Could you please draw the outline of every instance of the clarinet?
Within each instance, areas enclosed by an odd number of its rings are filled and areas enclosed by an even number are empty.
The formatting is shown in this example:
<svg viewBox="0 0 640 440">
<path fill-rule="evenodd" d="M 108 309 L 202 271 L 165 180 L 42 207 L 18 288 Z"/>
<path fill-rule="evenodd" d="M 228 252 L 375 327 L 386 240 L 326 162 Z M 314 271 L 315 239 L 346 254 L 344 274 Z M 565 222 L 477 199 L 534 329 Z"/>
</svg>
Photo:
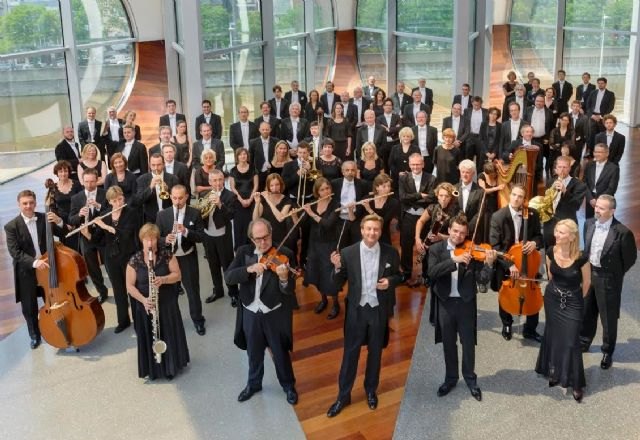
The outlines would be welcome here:
<svg viewBox="0 0 640 440">
<path fill-rule="evenodd" d="M 154 285 L 156 276 L 153 267 L 153 252 L 151 248 L 149 248 L 148 253 L 149 261 L 148 261 L 149 295 L 153 302 L 153 309 L 151 312 L 152 330 L 153 334 L 152 348 L 155 358 L 156 363 L 160 364 L 162 360 L 162 354 L 166 352 L 167 346 L 165 342 L 160 339 L 159 303 L 158 288 Z"/>
</svg>

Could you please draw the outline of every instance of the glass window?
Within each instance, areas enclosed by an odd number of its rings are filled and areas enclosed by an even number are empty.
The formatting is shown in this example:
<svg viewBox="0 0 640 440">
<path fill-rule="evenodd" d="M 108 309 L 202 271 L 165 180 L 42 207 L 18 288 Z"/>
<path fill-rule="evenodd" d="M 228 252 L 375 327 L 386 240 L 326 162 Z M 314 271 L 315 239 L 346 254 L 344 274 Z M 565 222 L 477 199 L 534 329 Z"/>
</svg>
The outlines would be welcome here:
<svg viewBox="0 0 640 440">
<path fill-rule="evenodd" d="M 612 30 L 630 31 L 631 27 L 633 7 L 633 0 L 567 0 L 567 8 L 566 13 L 565 26 L 570 27 L 580 27 L 593 30 L 593 29 Z"/>
<path fill-rule="evenodd" d="M 182 47 L 184 44 L 184 38 L 182 24 L 183 23 L 182 8 L 183 0 L 175 0 L 174 3 L 175 22 L 176 28 L 176 40 Z"/>
<path fill-rule="evenodd" d="M 335 52 L 335 31 L 329 31 L 316 34 L 316 44 L 317 49 L 315 67 L 315 86 L 317 90 L 323 90 L 326 82 L 329 78 L 334 66 Z"/>
<path fill-rule="evenodd" d="M 513 3 L 511 15 L 511 23 L 530 24 L 540 24 L 556 26 L 557 8 L 557 0 L 537 0 L 533 2 L 529 0 L 514 0 Z"/>
<path fill-rule="evenodd" d="M 401 32 L 413 33 L 423 35 L 446 37 L 451 38 L 453 34 L 453 2 L 450 0 L 431 0 L 427 2 L 420 0 L 398 0 L 397 7 L 397 30 Z"/>
<path fill-rule="evenodd" d="M 305 37 L 297 38 L 277 40 L 275 48 L 275 59 L 278 61 L 275 63 L 276 83 L 282 86 L 284 91 L 289 89 L 288 85 L 294 80 L 298 80 L 302 89 L 305 85 Z"/>
<path fill-rule="evenodd" d="M 235 45 L 258 41 L 262 40 L 262 27 L 259 1 L 247 2 L 240 0 L 227 1 L 214 4 L 209 0 L 200 0 L 200 17 L 204 51 L 227 48 L 231 45 Z"/>
<path fill-rule="evenodd" d="M 303 0 L 274 0 L 274 32 L 276 37 L 284 36 L 303 32 L 305 31 L 304 8 L 304 4 Z"/>
<path fill-rule="evenodd" d="M 357 5 L 357 26 L 360 27 L 385 30 L 387 29 L 387 0 L 358 0 Z"/>
<path fill-rule="evenodd" d="M 134 69 L 134 48 L 132 44 L 124 43 L 78 50 L 77 54 L 81 96 L 84 107 L 91 105 L 97 108 L 99 116 L 106 113 L 106 108 L 113 105 L 117 107 L 123 97 L 126 88 Z"/>
<path fill-rule="evenodd" d="M 255 119 L 259 113 L 259 104 L 264 99 L 263 66 L 262 48 L 258 47 L 216 55 L 205 55 L 203 64 L 204 68 L 205 91 L 204 97 L 212 101 L 215 112 L 221 116 L 225 135 L 228 135 L 228 126 L 237 119 L 237 111 L 240 106 L 246 106 L 250 112 L 250 120 Z"/>
<path fill-rule="evenodd" d="M 52 148 L 59 142 L 63 125 L 69 124 L 71 120 L 64 53 L 58 53 L 27 57 L 22 57 L 1 62 L 0 69 L 2 80 L 0 84 L 0 115 L 0 152 L 26 151 L 44 148 Z"/>
<path fill-rule="evenodd" d="M 547 28 L 539 27 L 531 27 L 511 25 L 510 37 L 513 62 L 521 77 L 526 78 L 526 72 L 533 71 L 540 80 L 544 82 L 551 81 L 554 77 L 553 71 L 556 41 L 556 32 Z"/>
<path fill-rule="evenodd" d="M 389 90 L 386 84 L 387 79 L 386 75 L 387 69 L 387 38 L 386 33 L 382 33 L 362 31 L 357 31 L 356 39 L 357 41 L 357 52 L 360 71 L 361 76 L 364 84 L 366 77 L 373 75 L 376 79 L 376 84 L 385 90 Z"/>
<path fill-rule="evenodd" d="M 132 36 L 131 30 L 126 11 L 120 0 L 71 0 L 73 19 L 73 28 L 76 44 L 81 44 L 99 41 L 112 40 L 120 38 L 127 38 Z"/>
<path fill-rule="evenodd" d="M 8 6 L 4 16 L 0 15 L 0 54 L 7 54 L 58 47 L 62 47 L 62 38 L 61 21 L 59 8 L 48 8 L 43 5 L 32 2 L 27 2 L 9 7 Z"/>
<path fill-rule="evenodd" d="M 334 22 L 333 7 L 332 0 L 314 0 L 314 24 L 316 30 L 325 28 L 334 27 Z"/>
</svg>

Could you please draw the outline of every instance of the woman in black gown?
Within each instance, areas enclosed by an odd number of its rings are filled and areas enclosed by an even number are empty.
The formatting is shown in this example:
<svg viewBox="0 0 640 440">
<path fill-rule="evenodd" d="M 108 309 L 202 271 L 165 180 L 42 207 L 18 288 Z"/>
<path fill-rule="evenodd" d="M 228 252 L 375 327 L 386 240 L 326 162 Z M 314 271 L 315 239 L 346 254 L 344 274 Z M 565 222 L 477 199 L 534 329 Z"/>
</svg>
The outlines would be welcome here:
<svg viewBox="0 0 640 440">
<path fill-rule="evenodd" d="M 384 110 L 383 106 L 386 98 L 386 94 L 383 89 L 378 89 L 376 92 L 374 97 L 370 105 L 370 109 L 374 111 L 376 118 L 384 114 Z"/>
<path fill-rule="evenodd" d="M 488 111 L 488 121 L 481 123 L 480 130 L 480 135 L 485 154 L 484 161 L 493 161 L 497 156 L 500 150 L 501 128 L 501 123 L 499 121 L 501 114 L 500 110 L 496 107 L 490 107 Z"/>
<path fill-rule="evenodd" d="M 335 144 L 333 153 L 343 161 L 344 161 L 351 157 L 352 149 L 352 137 L 351 126 L 344 113 L 344 107 L 341 102 L 337 102 L 334 107 L 331 113 L 332 117 L 325 123 L 324 136 L 332 139 Z"/>
<path fill-rule="evenodd" d="M 177 284 L 182 278 L 176 257 L 172 255 L 166 246 L 158 246 L 160 231 L 155 224 L 146 224 L 140 229 L 139 238 L 142 244 L 142 250 L 135 253 L 129 261 L 126 271 L 126 285 L 128 293 L 135 299 L 132 303 L 138 350 L 138 374 L 140 378 L 148 377 L 151 381 L 161 376 L 170 380 L 189 363 L 190 359 L 186 337 L 178 302 Z M 157 363 L 152 347 L 154 341 L 151 315 L 154 305 L 149 295 L 149 253 L 152 254 L 153 270 L 155 274 L 155 285 L 158 289 L 160 339 L 166 343 L 166 350 L 161 357 L 161 362 Z"/>
<path fill-rule="evenodd" d="M 79 181 L 82 182 L 84 171 L 88 169 L 95 169 L 98 173 L 98 178 L 97 182 L 98 186 L 103 185 L 107 172 L 107 168 L 105 162 L 101 158 L 100 152 L 97 146 L 92 143 L 87 143 L 82 150 L 81 157 L 78 166 L 77 172 Z"/>
<path fill-rule="evenodd" d="M 583 389 L 586 385 L 581 347 L 579 337 L 583 317 L 584 299 L 590 287 L 591 271 L 588 255 L 582 254 L 579 249 L 579 235 L 577 223 L 570 219 L 558 221 L 554 229 L 555 245 L 546 250 L 546 263 L 549 282 L 544 293 L 544 306 L 546 317 L 545 329 L 535 369 L 538 374 L 548 378 L 550 387 L 560 385 L 565 388 L 572 387 L 574 399 L 579 403 L 583 400 Z"/>
<path fill-rule="evenodd" d="M 289 147 L 287 141 L 280 140 L 276 145 L 275 148 L 274 156 L 271 160 L 271 172 L 282 176 L 282 171 L 286 163 L 292 160 L 289 154 Z"/>
<path fill-rule="evenodd" d="M 402 173 L 410 172 L 409 163 L 409 157 L 415 153 L 421 154 L 419 147 L 413 143 L 414 137 L 413 131 L 409 127 L 405 127 L 400 130 L 399 135 L 400 142 L 392 147 L 389 159 L 389 172 L 390 176 L 393 180 L 393 186 L 397 198 L 399 195 L 398 187 L 399 177 Z"/>
<path fill-rule="evenodd" d="M 176 129 L 176 135 L 172 137 L 172 142 L 174 145 L 176 150 L 175 159 L 176 160 L 190 167 L 192 162 L 191 151 L 191 143 L 188 136 L 187 131 L 187 122 L 182 120 L 177 122 Z"/>
<path fill-rule="evenodd" d="M 436 183 L 447 182 L 455 185 L 460 179 L 460 175 L 458 167 L 463 157 L 460 149 L 454 145 L 456 138 L 455 131 L 449 128 L 444 130 L 442 134 L 443 140 L 443 144 L 435 147 L 433 160 L 436 167 Z"/>
<path fill-rule="evenodd" d="M 363 204 L 365 210 L 370 214 L 376 214 L 383 219 L 382 233 L 379 241 L 391 245 L 391 223 L 394 218 L 399 220 L 400 212 L 400 203 L 398 199 L 387 195 L 391 194 L 392 180 L 387 174 L 381 173 L 373 180 L 373 196 L 380 197 L 376 199 Z"/>
<path fill-rule="evenodd" d="M 574 131 L 571 126 L 571 118 L 568 112 L 563 112 L 558 119 L 558 126 L 552 129 L 549 138 L 549 158 L 545 166 L 545 170 L 548 176 L 551 174 L 555 167 L 555 161 L 561 154 L 561 148 L 563 144 L 568 143 L 574 144 Z"/>
<path fill-rule="evenodd" d="M 56 214 L 64 220 L 67 229 L 67 233 L 73 229 L 73 226 L 67 223 L 69 217 L 71 200 L 72 196 L 84 189 L 79 182 L 74 180 L 69 177 L 71 173 L 71 164 L 65 160 L 61 160 L 54 165 L 53 172 L 57 177 L 56 188 L 54 195 Z M 78 251 L 78 234 L 69 237 L 62 237 L 61 242 L 66 246 Z"/>
<path fill-rule="evenodd" d="M 320 293 L 321 300 L 314 310 L 318 315 L 327 307 L 329 295 L 333 298 L 333 305 L 326 319 L 334 319 L 339 313 L 340 309 L 338 297 L 339 288 L 331 281 L 334 269 L 329 256 L 337 249 L 338 233 L 341 225 L 339 213 L 335 211 L 341 207 L 335 196 L 320 201 L 314 205 L 304 204 L 304 209 L 308 218 L 304 220 L 310 222 L 309 243 L 307 253 L 306 271 L 304 277 L 304 286 L 314 285 Z M 316 200 L 333 194 L 330 182 L 321 176 L 314 182 L 313 193 Z"/>
<path fill-rule="evenodd" d="M 272 239 L 275 246 L 279 246 L 293 225 L 291 217 L 287 217 L 292 207 L 292 203 L 290 199 L 283 194 L 285 187 L 284 181 L 280 175 L 276 173 L 272 173 L 266 177 L 265 185 L 266 191 L 253 193 L 255 202 L 252 219 L 264 218 L 269 221 L 272 227 Z M 295 240 L 293 243 L 291 238 L 297 239 L 296 233 L 292 233 L 284 245 L 290 249 L 295 249 Z"/>
<path fill-rule="evenodd" d="M 237 206 L 233 220 L 234 230 L 234 251 L 240 246 L 248 243 L 248 237 L 247 235 L 249 223 L 251 222 L 253 210 L 253 195 L 258 189 L 258 176 L 254 167 L 250 166 L 248 150 L 244 147 L 236 148 L 235 155 L 235 160 L 236 164 L 230 172 L 229 179 L 230 189 L 237 197 Z"/>
<path fill-rule="evenodd" d="M 384 170 L 383 160 L 378 157 L 376 147 L 373 142 L 365 142 L 361 149 L 361 154 L 358 163 L 357 177 L 366 183 L 367 185 L 368 192 L 372 191 L 374 179 Z"/>
<path fill-rule="evenodd" d="M 137 176 L 127 169 L 127 158 L 121 153 L 114 153 L 111 158 L 111 172 L 107 174 L 104 185 L 104 189 L 107 190 L 113 186 L 117 186 L 121 188 L 127 204 L 132 202 L 137 191 Z"/>
<path fill-rule="evenodd" d="M 317 90 L 314 89 L 309 92 L 309 101 L 305 107 L 303 116 L 310 122 L 315 121 L 324 123 L 324 118 L 325 110 L 322 105 L 320 101 L 320 96 Z"/>
<path fill-rule="evenodd" d="M 330 181 L 337 178 L 342 177 L 341 169 L 343 161 L 333 154 L 334 146 L 334 141 L 329 138 L 324 138 L 322 146 L 321 153 L 316 161 L 316 167 L 323 174 L 321 175 Z"/>
<path fill-rule="evenodd" d="M 131 257 L 137 250 L 137 244 L 136 233 L 139 228 L 139 215 L 128 205 L 118 211 L 113 212 L 102 219 L 96 221 L 98 228 L 94 234 L 104 236 L 105 250 L 105 266 L 112 285 L 117 312 L 117 318 L 118 324 L 114 331 L 117 335 L 131 325 L 129 313 L 129 299 L 127 293 L 125 276 L 127 264 Z M 113 210 L 120 208 L 125 204 L 125 198 L 122 189 L 118 186 L 112 186 L 106 193 L 106 199 Z"/>
<path fill-rule="evenodd" d="M 485 191 L 486 196 L 481 227 L 482 235 L 480 238 L 480 243 L 489 243 L 490 227 L 491 215 L 498 210 L 498 192 L 505 188 L 505 184 L 498 183 L 497 171 L 494 164 L 491 162 L 486 162 L 484 165 L 483 172 L 478 175 L 477 182 L 480 187 Z"/>
</svg>

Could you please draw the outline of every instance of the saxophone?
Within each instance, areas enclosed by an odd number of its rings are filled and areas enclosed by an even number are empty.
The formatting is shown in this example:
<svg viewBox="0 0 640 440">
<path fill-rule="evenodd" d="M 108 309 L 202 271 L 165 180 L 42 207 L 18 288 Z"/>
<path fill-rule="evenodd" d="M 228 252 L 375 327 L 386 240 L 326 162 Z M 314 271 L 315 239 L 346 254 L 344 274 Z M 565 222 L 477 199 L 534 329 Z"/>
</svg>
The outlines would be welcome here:
<svg viewBox="0 0 640 440">
<path fill-rule="evenodd" d="M 156 363 L 160 364 L 162 359 L 162 354 L 166 352 L 167 346 L 165 342 L 160 339 L 159 303 L 158 293 L 158 288 L 154 286 L 155 280 L 155 273 L 153 269 L 153 252 L 151 248 L 148 249 L 148 261 L 149 295 L 153 302 L 153 309 L 151 313 L 152 328 L 153 336 L 152 349 L 154 353 Z"/>
</svg>

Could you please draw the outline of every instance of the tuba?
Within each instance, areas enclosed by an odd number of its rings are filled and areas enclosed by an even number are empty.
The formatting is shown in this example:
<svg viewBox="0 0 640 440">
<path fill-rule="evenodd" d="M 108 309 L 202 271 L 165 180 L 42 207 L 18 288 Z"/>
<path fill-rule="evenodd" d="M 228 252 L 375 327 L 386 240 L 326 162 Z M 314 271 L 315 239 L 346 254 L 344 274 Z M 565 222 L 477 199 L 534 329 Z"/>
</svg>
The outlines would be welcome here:
<svg viewBox="0 0 640 440">
<path fill-rule="evenodd" d="M 149 296 L 153 302 L 153 309 L 151 313 L 152 331 L 153 335 L 152 344 L 152 348 L 155 358 L 156 363 L 160 364 L 162 360 L 162 354 L 166 352 L 167 346 L 165 342 L 160 339 L 159 300 L 158 296 L 159 290 L 158 288 L 154 286 L 155 280 L 155 273 L 153 267 L 153 251 L 149 247 L 148 254 L 149 260 L 148 267 Z"/>
</svg>

